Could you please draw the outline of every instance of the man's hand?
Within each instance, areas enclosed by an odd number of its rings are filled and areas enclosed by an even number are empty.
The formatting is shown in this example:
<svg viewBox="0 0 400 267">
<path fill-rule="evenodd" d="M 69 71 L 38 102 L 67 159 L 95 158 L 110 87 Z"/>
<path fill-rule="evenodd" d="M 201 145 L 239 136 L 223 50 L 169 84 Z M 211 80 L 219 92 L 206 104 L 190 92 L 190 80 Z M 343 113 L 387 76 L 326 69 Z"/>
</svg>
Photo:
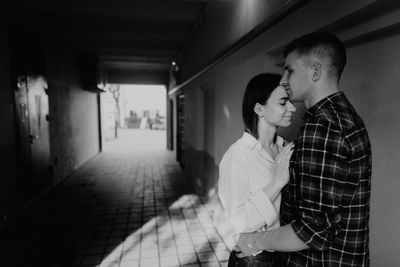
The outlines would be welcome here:
<svg viewBox="0 0 400 267">
<path fill-rule="evenodd" d="M 234 251 L 241 252 L 235 255 L 240 258 L 250 256 L 256 254 L 261 250 L 256 247 L 255 237 L 255 233 L 241 233 L 243 234 L 239 234 L 239 237 L 235 247 L 234 246 Z"/>
</svg>

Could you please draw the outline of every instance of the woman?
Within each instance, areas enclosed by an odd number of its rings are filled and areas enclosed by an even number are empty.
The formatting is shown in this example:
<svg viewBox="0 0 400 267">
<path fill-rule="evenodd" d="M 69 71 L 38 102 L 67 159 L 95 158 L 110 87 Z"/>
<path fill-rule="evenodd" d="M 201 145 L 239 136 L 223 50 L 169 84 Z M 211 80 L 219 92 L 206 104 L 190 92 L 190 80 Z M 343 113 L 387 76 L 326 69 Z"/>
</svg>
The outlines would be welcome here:
<svg viewBox="0 0 400 267">
<path fill-rule="evenodd" d="M 245 131 L 242 137 L 228 148 L 225 153 L 220 164 L 219 186 L 218 193 L 222 204 L 228 213 L 235 230 L 235 234 L 273 229 L 279 227 L 279 213 L 281 197 L 280 191 L 289 179 L 289 161 L 292 154 L 293 144 L 284 145 L 284 139 L 276 134 L 278 127 L 286 127 L 290 125 L 296 108 L 291 102 L 285 88 L 279 85 L 280 75 L 266 73 L 257 75 L 250 80 L 244 93 L 242 105 L 242 114 L 245 127 Z M 263 251 L 249 257 L 238 258 L 235 251 L 231 251 L 228 266 L 279 266 L 279 255 L 273 252 Z"/>
</svg>

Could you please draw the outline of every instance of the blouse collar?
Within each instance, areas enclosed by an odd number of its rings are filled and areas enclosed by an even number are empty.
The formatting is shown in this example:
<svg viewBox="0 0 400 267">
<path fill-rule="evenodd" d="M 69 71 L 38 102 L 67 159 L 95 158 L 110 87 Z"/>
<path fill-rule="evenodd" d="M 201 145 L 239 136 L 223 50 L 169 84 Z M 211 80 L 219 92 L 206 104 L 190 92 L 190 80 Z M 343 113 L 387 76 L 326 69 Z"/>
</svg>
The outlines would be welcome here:
<svg viewBox="0 0 400 267">
<path fill-rule="evenodd" d="M 256 150 L 261 156 L 269 161 L 271 161 L 275 164 L 275 160 L 263 149 L 261 144 L 255 137 L 250 134 L 246 132 L 244 132 L 242 137 L 241 139 L 245 145 L 246 144 L 249 148 Z M 278 146 L 282 147 L 283 143 L 283 138 L 279 136 L 277 136 L 277 142 Z"/>
</svg>

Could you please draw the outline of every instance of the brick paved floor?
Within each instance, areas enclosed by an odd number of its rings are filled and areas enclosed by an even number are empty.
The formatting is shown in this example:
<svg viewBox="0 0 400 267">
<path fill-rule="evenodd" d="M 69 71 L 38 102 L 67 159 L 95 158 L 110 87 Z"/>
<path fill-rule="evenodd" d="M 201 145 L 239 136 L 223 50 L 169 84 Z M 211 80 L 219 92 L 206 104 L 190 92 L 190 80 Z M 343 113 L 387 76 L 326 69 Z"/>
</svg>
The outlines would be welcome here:
<svg viewBox="0 0 400 267">
<path fill-rule="evenodd" d="M 184 177 L 175 159 L 175 153 L 165 150 L 165 131 L 122 131 L 120 139 L 108 142 L 104 152 L 98 155 L 81 167 L 60 185 L 47 195 L 41 198 L 23 217 L 6 239 L 7 245 L 2 251 L 6 254 L 0 261 L 0 265 L 5 262 L 11 266 L 89 266 L 119 267 L 209 266 L 225 266 L 230 252 L 213 223 L 212 216 L 213 204 L 209 204 L 194 194 L 190 185 Z"/>
</svg>

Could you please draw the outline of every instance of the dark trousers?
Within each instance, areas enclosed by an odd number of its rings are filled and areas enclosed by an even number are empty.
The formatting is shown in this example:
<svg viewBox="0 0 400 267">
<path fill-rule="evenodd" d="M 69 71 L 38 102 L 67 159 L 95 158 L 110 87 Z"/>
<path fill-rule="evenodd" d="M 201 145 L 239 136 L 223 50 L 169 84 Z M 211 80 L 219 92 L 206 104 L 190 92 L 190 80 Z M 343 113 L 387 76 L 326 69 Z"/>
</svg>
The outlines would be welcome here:
<svg viewBox="0 0 400 267">
<path fill-rule="evenodd" d="M 281 267 L 285 266 L 279 252 L 272 252 L 264 251 L 254 256 L 252 256 L 241 258 L 237 258 L 236 253 L 238 252 L 232 251 L 230 255 L 228 263 L 228 267 Z"/>
</svg>

